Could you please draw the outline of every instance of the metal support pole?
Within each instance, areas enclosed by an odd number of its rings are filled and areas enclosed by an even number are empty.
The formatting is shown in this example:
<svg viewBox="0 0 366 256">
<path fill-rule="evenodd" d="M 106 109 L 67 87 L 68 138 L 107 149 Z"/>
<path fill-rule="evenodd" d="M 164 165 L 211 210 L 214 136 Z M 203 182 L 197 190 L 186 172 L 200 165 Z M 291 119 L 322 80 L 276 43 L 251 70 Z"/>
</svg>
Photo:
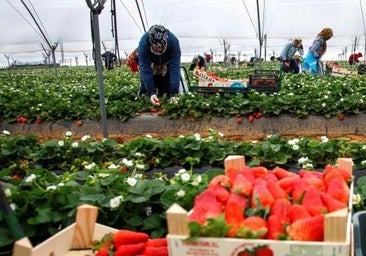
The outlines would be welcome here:
<svg viewBox="0 0 366 256">
<path fill-rule="evenodd" d="M 101 113 L 101 117 L 103 133 L 104 138 L 108 138 L 108 132 L 107 117 L 106 110 L 105 97 L 103 81 L 103 71 L 101 51 L 101 46 L 99 26 L 99 21 L 98 16 L 103 8 L 104 0 L 102 4 L 98 2 L 98 4 L 94 9 L 95 3 L 93 6 L 89 0 L 86 0 L 88 5 L 92 12 L 92 18 L 93 16 L 92 22 L 93 36 L 94 36 L 93 40 L 95 49 L 95 57 L 97 73 L 99 90 L 99 94 Z"/>
</svg>

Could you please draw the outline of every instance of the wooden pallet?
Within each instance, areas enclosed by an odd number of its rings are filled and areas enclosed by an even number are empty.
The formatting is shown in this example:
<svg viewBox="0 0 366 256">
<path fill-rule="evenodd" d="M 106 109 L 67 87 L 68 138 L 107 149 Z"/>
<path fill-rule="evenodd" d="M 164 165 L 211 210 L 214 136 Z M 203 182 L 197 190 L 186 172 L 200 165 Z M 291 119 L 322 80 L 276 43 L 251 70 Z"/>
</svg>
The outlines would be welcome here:
<svg viewBox="0 0 366 256">
<path fill-rule="evenodd" d="M 118 230 L 116 229 L 96 223 L 98 212 L 98 208 L 90 205 L 85 204 L 78 207 L 75 223 L 67 227 L 45 241 L 34 247 L 32 245 L 30 241 L 27 237 L 21 239 L 15 242 L 13 250 L 12 256 L 79 256 L 91 256 L 95 254 L 91 251 L 92 242 L 96 240 L 101 240 L 104 235 L 110 233 L 114 233 Z"/>
</svg>

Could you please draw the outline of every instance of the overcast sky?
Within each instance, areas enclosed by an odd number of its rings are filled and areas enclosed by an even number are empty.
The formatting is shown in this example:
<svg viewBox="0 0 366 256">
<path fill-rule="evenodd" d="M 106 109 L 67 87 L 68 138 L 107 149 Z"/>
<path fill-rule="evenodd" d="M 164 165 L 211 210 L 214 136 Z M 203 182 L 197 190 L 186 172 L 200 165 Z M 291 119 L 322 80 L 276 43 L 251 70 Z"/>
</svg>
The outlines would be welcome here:
<svg viewBox="0 0 366 256">
<path fill-rule="evenodd" d="M 328 50 L 324 58 L 329 59 L 337 59 L 341 56 L 349 55 L 355 42 L 357 46 L 356 50 L 364 53 L 366 28 L 365 29 L 366 4 L 364 0 L 272 0 L 268 1 L 260 0 L 260 27 L 258 24 L 256 0 L 153 0 L 143 1 L 139 0 L 139 4 L 146 28 L 157 23 L 164 25 L 174 33 L 180 40 L 183 56 L 191 56 L 213 50 L 217 58 L 223 54 L 222 40 L 226 39 L 230 46 L 230 52 L 236 55 L 240 53 L 244 59 L 254 55 L 255 49 L 259 52 L 259 42 L 258 37 L 259 27 L 262 35 L 267 34 L 266 47 L 267 60 L 274 53 L 278 55 L 287 41 L 292 38 L 299 37 L 303 39 L 305 50 L 309 47 L 318 32 L 324 27 L 331 27 L 334 31 L 334 36 L 328 43 Z M 48 49 L 47 39 L 51 45 L 59 44 L 56 50 L 58 62 L 61 58 L 61 49 L 63 49 L 64 55 L 70 61 L 77 58 L 81 61 L 91 55 L 92 44 L 91 37 L 90 10 L 85 1 L 67 0 L 23 0 L 39 23 L 40 30 L 21 1 L 7 0 L 0 0 L 0 27 L 2 34 L 0 38 L 0 67 L 7 65 L 7 57 L 11 60 L 26 61 L 42 60 L 45 52 L 42 48 Z M 116 0 L 117 23 L 120 53 L 123 57 L 137 46 L 139 39 L 144 31 L 135 0 Z M 111 2 L 107 1 L 99 17 L 101 39 L 107 49 L 114 49 L 114 40 L 111 30 Z M 40 31 L 46 35 L 46 41 Z M 265 53 L 263 48 L 262 57 Z"/>
</svg>

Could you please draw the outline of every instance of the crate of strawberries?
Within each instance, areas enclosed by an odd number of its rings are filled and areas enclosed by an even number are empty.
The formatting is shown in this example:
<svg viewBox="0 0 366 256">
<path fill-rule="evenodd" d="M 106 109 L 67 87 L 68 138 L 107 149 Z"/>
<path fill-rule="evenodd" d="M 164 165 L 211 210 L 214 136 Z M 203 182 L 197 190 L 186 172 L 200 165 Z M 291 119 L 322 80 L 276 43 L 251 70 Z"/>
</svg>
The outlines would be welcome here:
<svg viewBox="0 0 366 256">
<path fill-rule="evenodd" d="M 295 173 L 282 168 L 268 169 L 264 167 L 251 167 L 245 166 L 244 156 L 230 156 L 225 159 L 225 174 L 214 177 L 210 182 L 208 188 L 195 198 L 193 208 L 188 212 L 177 204 L 173 204 L 167 211 L 168 239 L 169 255 L 174 256 L 217 256 L 221 255 L 234 256 L 342 256 L 349 256 L 351 252 L 351 225 L 352 167 L 352 159 L 345 158 L 339 159 L 335 166 L 326 166 L 323 171 L 315 171 L 301 170 Z"/>
</svg>

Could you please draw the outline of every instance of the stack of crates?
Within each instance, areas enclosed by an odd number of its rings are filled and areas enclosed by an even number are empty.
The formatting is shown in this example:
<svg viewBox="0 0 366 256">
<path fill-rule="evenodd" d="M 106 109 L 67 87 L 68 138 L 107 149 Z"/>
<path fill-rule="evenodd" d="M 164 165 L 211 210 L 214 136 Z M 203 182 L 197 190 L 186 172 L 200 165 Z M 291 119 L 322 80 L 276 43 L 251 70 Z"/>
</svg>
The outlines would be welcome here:
<svg viewBox="0 0 366 256">
<path fill-rule="evenodd" d="M 259 92 L 271 93 L 279 91 L 281 82 L 281 74 L 279 70 L 253 70 L 253 73 L 249 75 L 248 90 L 253 89 Z"/>
</svg>

